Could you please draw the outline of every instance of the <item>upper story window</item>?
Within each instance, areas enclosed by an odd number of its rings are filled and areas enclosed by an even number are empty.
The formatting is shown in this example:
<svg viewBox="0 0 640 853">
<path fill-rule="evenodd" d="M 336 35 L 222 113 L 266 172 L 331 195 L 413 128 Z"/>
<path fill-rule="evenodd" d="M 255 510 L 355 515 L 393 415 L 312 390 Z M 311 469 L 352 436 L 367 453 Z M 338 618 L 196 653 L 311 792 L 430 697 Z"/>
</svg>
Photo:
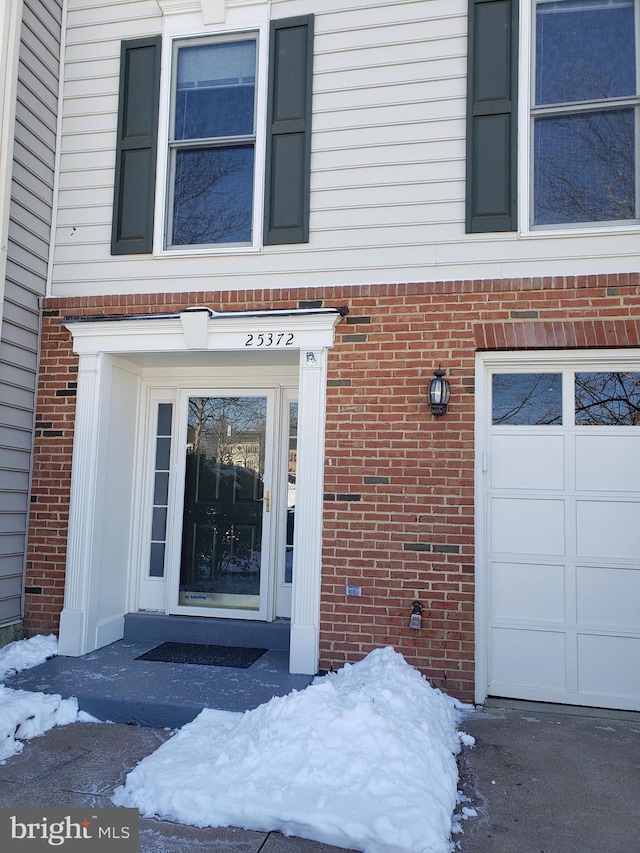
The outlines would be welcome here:
<svg viewBox="0 0 640 853">
<path fill-rule="evenodd" d="M 256 37 L 243 36 L 232 39 L 178 44 L 175 51 L 172 81 L 172 107 L 169 145 L 170 167 L 167 242 L 168 246 L 251 244 L 252 238 L 255 156 Z"/>
<path fill-rule="evenodd" d="M 164 48 L 171 51 L 171 73 L 163 75 L 161 36 L 122 41 L 121 47 L 111 250 L 115 256 L 180 250 L 219 251 L 232 248 L 305 243 L 309 242 L 313 47 L 313 14 L 270 21 L 268 34 L 260 29 L 260 42 L 269 50 L 258 64 L 258 31 L 183 38 Z M 162 180 L 167 180 L 156 205 L 157 164 Z M 160 117 L 159 101 L 165 102 L 165 86 L 170 115 Z M 265 109 L 257 109 L 257 92 L 266 90 Z M 259 67 L 267 79 L 259 80 Z"/>
<path fill-rule="evenodd" d="M 532 200 L 532 224 L 538 226 L 589 223 L 611 223 L 638 219 L 637 175 L 638 171 L 637 128 L 640 117 L 640 103 L 636 57 L 637 47 L 634 0 L 539 0 L 535 3 L 534 62 L 532 117 L 533 180 Z"/>
<path fill-rule="evenodd" d="M 640 0 L 469 0 L 466 227 L 469 233 L 632 226 L 640 225 Z"/>
</svg>

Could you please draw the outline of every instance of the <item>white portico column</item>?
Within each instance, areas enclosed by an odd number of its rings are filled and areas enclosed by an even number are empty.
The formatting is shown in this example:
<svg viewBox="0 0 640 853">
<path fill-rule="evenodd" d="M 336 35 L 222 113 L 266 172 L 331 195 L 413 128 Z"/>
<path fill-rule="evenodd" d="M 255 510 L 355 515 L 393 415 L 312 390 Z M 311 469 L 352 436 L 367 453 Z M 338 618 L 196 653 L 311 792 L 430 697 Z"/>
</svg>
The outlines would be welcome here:
<svg viewBox="0 0 640 853">
<path fill-rule="evenodd" d="M 325 411 L 327 362 L 327 349 L 309 351 L 302 349 L 300 355 L 297 460 L 296 471 L 296 510 L 294 536 L 292 603 L 290 654 L 290 673 L 316 674 L 319 655 L 319 641 L 323 497 Z"/>
<path fill-rule="evenodd" d="M 79 656 L 94 649 L 95 645 L 87 635 L 90 585 L 92 560 L 96 479 L 98 456 L 100 405 L 100 382 L 104 358 L 99 354 L 80 355 L 79 362 L 73 454 L 64 603 L 60 621 L 59 655 Z"/>
</svg>

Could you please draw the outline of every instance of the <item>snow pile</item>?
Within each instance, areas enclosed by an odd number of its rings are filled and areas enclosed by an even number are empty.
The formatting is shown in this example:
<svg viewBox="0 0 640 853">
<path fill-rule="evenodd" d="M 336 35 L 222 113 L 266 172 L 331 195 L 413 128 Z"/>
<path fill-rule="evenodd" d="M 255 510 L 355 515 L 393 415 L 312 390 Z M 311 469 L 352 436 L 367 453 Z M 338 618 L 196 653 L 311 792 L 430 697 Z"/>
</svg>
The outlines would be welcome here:
<svg viewBox="0 0 640 853">
<path fill-rule="evenodd" d="M 40 735 L 55 726 L 73 723 L 79 719 L 78 704 L 75 698 L 64 699 L 59 695 L 53 695 L 8 689 L 0 684 L 0 762 L 22 751 L 24 745 L 21 741 Z"/>
<path fill-rule="evenodd" d="M 58 654 L 58 641 L 54 635 L 44 636 L 40 635 L 30 638 L 14 642 L 0 648 L 0 682 L 8 676 L 35 666 Z"/>
<path fill-rule="evenodd" d="M 64 699 L 59 695 L 50 695 L 19 690 L 12 690 L 0 684 L 0 762 L 22 751 L 24 745 L 21 741 L 40 735 L 55 726 L 68 724 L 78 721 L 93 721 L 92 717 L 78 711 L 78 704 L 75 698 Z M 0 649 L 0 679 L 4 680 L 7 676 L 42 663 L 57 654 L 58 646 L 56 636 L 38 636 L 12 643 Z"/>
<path fill-rule="evenodd" d="M 462 735 L 456 730 L 463 705 L 434 688 L 392 648 L 375 650 L 362 661 L 318 680 L 302 691 L 279 697 L 245 714 L 205 710 L 133 770 L 112 799 L 117 806 L 137 807 L 144 816 L 154 816 L 196 826 L 233 826 L 262 831 L 272 830 L 371 853 L 449 853 L 451 849 L 452 814 L 457 802 L 457 768 L 454 755 L 459 753 Z"/>
</svg>

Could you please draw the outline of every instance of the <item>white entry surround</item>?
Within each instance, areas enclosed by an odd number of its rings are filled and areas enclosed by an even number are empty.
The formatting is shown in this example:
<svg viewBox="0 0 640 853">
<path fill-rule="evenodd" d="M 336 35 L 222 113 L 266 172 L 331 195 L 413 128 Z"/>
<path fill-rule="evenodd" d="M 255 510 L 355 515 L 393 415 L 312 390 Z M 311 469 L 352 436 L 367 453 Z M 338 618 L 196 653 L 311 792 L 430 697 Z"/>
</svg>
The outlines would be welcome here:
<svg viewBox="0 0 640 853">
<path fill-rule="evenodd" d="M 66 325 L 73 337 L 73 347 L 79 362 L 64 606 L 60 620 L 59 654 L 78 656 L 122 638 L 125 614 L 130 611 L 137 550 L 135 542 L 140 533 L 140 507 L 135 505 L 136 439 L 142 409 L 142 376 L 138 365 L 146 358 L 182 358 L 200 353 L 270 353 L 298 351 L 299 358 L 298 458 L 290 653 L 290 672 L 315 674 L 318 664 L 323 494 L 324 445 L 327 351 L 334 343 L 334 329 L 342 314 L 336 309 L 308 309 L 277 311 L 219 313 L 200 307 L 174 314 L 160 315 L 67 318 Z"/>
<path fill-rule="evenodd" d="M 640 355 L 637 350 L 614 350 L 481 353 L 477 357 L 476 384 L 476 701 L 482 703 L 487 695 L 640 711 L 640 485 L 640 428 L 634 421 L 604 424 L 601 419 L 577 422 L 574 378 L 613 374 L 640 376 Z M 492 420 L 492 376 L 502 374 L 509 377 L 534 374 L 552 378 L 557 387 L 557 418 L 531 425 L 511 419 L 501 424 L 499 411 Z"/>
</svg>

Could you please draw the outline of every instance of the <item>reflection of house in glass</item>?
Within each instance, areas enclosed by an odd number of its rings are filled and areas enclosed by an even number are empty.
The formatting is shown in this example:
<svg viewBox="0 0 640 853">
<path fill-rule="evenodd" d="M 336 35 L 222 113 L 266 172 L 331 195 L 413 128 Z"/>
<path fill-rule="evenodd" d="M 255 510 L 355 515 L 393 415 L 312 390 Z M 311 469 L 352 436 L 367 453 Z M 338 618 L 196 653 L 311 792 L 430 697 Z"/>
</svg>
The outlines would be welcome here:
<svg viewBox="0 0 640 853">
<path fill-rule="evenodd" d="M 180 584 L 182 604 L 251 608 L 258 606 L 260 582 L 263 497 L 264 487 L 264 454 L 266 427 L 266 399 L 261 397 L 190 397 L 187 434 L 183 537 Z"/>
</svg>

